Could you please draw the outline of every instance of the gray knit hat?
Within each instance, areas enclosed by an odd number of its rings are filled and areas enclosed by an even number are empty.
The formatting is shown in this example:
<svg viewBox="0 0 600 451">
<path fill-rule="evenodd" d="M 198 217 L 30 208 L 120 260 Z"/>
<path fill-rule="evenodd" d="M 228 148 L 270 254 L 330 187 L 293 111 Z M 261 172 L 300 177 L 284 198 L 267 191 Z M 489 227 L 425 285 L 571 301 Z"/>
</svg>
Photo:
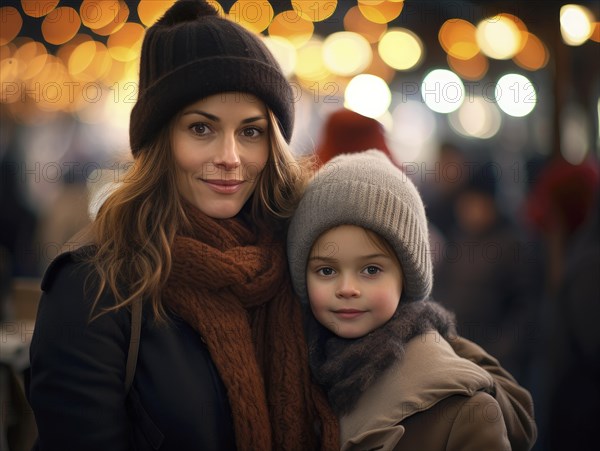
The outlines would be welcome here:
<svg viewBox="0 0 600 451">
<path fill-rule="evenodd" d="M 306 267 L 311 248 L 320 235 L 330 229 L 342 225 L 356 225 L 372 230 L 385 239 L 395 250 L 404 274 L 403 300 L 410 301 L 422 300 L 430 294 L 432 286 L 432 263 L 429 248 L 427 221 L 423 204 L 417 189 L 404 173 L 389 160 L 380 150 L 368 150 L 360 153 L 341 155 L 332 159 L 316 173 L 309 185 L 293 217 L 289 228 L 287 245 L 289 263 L 294 289 L 303 302 L 307 302 Z"/>
</svg>

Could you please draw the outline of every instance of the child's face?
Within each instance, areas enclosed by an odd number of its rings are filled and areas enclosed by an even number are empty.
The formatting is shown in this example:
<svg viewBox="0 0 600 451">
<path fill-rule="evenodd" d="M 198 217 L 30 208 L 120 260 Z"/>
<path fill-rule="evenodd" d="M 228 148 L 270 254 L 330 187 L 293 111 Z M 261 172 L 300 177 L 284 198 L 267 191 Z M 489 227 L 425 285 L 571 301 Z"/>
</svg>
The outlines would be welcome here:
<svg viewBox="0 0 600 451">
<path fill-rule="evenodd" d="M 362 227 L 343 225 L 330 230 L 321 235 L 312 247 L 307 266 L 307 286 L 309 299 L 312 311 L 318 321 L 337 335 L 344 338 L 357 338 L 365 335 L 386 323 L 393 315 L 397 309 L 402 291 L 403 274 L 396 256 L 377 245 L 375 241 Z"/>
</svg>

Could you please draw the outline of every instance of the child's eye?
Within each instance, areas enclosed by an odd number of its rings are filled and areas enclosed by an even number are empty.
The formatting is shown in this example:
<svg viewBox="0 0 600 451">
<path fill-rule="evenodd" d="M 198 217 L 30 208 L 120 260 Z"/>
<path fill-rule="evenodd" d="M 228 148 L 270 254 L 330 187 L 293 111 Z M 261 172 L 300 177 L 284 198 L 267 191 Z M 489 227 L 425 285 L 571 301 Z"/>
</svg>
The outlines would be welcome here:
<svg viewBox="0 0 600 451">
<path fill-rule="evenodd" d="M 329 276 L 333 275 L 335 271 L 331 268 L 329 267 L 325 267 L 317 270 L 317 274 L 324 276 Z"/>
<path fill-rule="evenodd" d="M 367 266 L 363 271 L 367 274 L 372 276 L 377 274 L 382 271 L 381 270 L 379 267 L 370 265 L 371 266 Z"/>
<path fill-rule="evenodd" d="M 203 136 L 209 133 L 210 129 L 207 124 L 203 123 L 196 123 L 190 125 L 189 128 L 194 134 L 199 136 Z"/>
</svg>

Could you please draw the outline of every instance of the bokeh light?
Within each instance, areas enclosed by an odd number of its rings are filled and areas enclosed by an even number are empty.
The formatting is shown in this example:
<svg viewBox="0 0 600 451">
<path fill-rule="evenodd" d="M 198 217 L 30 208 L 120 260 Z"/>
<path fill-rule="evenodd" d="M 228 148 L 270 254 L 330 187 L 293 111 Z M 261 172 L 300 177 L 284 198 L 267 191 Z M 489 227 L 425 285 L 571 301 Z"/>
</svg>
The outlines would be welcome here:
<svg viewBox="0 0 600 451">
<path fill-rule="evenodd" d="M 121 0 L 118 4 L 118 10 L 113 20 L 106 25 L 102 27 L 94 28 L 93 31 L 97 34 L 103 36 L 107 36 L 121 29 L 126 22 L 129 17 L 130 11 L 125 1 Z"/>
<path fill-rule="evenodd" d="M 465 95 L 465 88 L 460 78 L 453 72 L 443 69 L 436 69 L 429 72 L 425 77 L 421 86 L 421 95 L 426 105 L 432 110 L 439 113 L 449 113 L 458 109 L 464 101 Z"/>
<path fill-rule="evenodd" d="M 593 30 L 591 34 L 589 39 L 595 42 L 599 42 L 600 44 L 600 22 L 594 22 L 593 26 Z"/>
<path fill-rule="evenodd" d="M 314 31 L 314 26 L 312 22 L 304 19 L 301 17 L 293 10 L 289 10 L 278 14 L 274 17 L 268 29 L 269 36 L 279 36 L 287 39 L 297 48 L 301 47 L 311 39 Z"/>
<path fill-rule="evenodd" d="M 147 27 L 152 25 L 163 16 L 167 9 L 174 4 L 175 0 L 140 0 L 137 8 L 138 16 L 143 25 Z"/>
<path fill-rule="evenodd" d="M 529 33 L 527 41 L 522 50 L 513 57 L 515 63 L 524 69 L 532 71 L 538 70 L 546 66 L 549 58 L 549 53 L 542 41 L 538 37 L 533 34 Z"/>
<path fill-rule="evenodd" d="M 523 43 L 522 41 L 523 37 L 520 29 L 513 18 L 515 16 L 504 14 L 499 14 L 493 17 L 489 17 L 479 22 L 477 26 L 476 35 L 477 43 L 484 54 L 491 58 L 502 60 L 512 58 L 522 47 Z"/>
<path fill-rule="evenodd" d="M 94 0 L 84 0 L 81 4 L 79 11 L 83 25 L 91 29 L 100 29 L 107 26 L 117 18 L 120 10 L 119 0 L 104 0 L 100 1 Z"/>
<path fill-rule="evenodd" d="M 590 150 L 590 146 L 588 138 L 590 135 L 590 123 L 585 109 L 580 105 L 575 103 L 571 103 L 562 111 L 560 119 L 560 125 L 561 129 L 560 138 L 561 142 L 560 149 L 561 155 L 570 163 L 576 165 L 581 164 Z"/>
<path fill-rule="evenodd" d="M 427 145 L 434 137 L 436 133 L 436 120 L 434 114 L 422 102 L 415 100 L 408 100 L 400 103 L 395 107 L 392 114 L 393 122 L 393 126 L 391 132 L 391 150 L 397 162 L 404 163 L 414 161 L 422 152 Z"/>
<path fill-rule="evenodd" d="M 311 22 L 319 22 L 328 19 L 335 11 L 337 7 L 337 0 L 320 1 L 308 0 L 294 0 L 291 2 L 294 10 L 299 17 Z"/>
<path fill-rule="evenodd" d="M 358 0 L 358 8 L 365 18 L 372 22 L 380 24 L 385 24 L 390 22 L 398 17 L 403 9 L 404 3 L 403 1 L 387 1 L 389 0 L 380 1 Z"/>
<path fill-rule="evenodd" d="M 42 23 L 42 33 L 46 41 L 51 44 L 58 45 L 64 44 L 73 38 L 77 33 L 81 25 L 81 20 L 76 10 L 70 7 L 63 6 L 55 9 L 45 17 Z"/>
<path fill-rule="evenodd" d="M 462 19 L 448 19 L 442 26 L 438 34 L 438 38 L 441 45 L 447 54 L 457 59 L 468 60 L 474 58 L 479 52 L 479 47 L 476 40 L 476 29 L 474 25 L 467 21 Z"/>
<path fill-rule="evenodd" d="M 274 56 L 280 65 L 283 72 L 286 77 L 290 77 L 294 72 L 297 62 L 297 53 L 296 49 L 289 40 L 278 36 L 270 36 L 263 39 L 264 43 Z"/>
<path fill-rule="evenodd" d="M 593 24 L 594 18 L 590 10 L 582 6 L 570 4 L 561 7 L 560 14 L 561 33 L 564 41 L 567 45 L 577 46 L 582 44 L 588 40 L 594 31 Z"/>
<path fill-rule="evenodd" d="M 362 74 L 352 78 L 345 90 L 344 97 L 344 105 L 345 107 L 365 116 L 373 118 L 377 118 L 383 115 L 387 110 L 391 103 L 391 92 L 386 82 L 382 79 L 376 76 L 369 74 Z"/>
<path fill-rule="evenodd" d="M 327 79 L 331 74 L 325 65 L 322 56 L 322 51 L 323 43 L 321 39 L 313 38 L 298 50 L 296 72 L 297 77 L 302 81 L 321 81 Z"/>
<path fill-rule="evenodd" d="M 467 60 L 456 58 L 450 55 L 447 55 L 447 60 L 450 68 L 462 78 L 466 80 L 474 81 L 481 80 L 487 73 L 489 66 L 488 59 L 480 53 L 478 53 L 473 57 Z"/>
<path fill-rule="evenodd" d="M 370 44 L 365 38 L 358 34 L 353 32 L 337 32 L 329 35 L 323 42 L 323 59 L 326 66 L 332 73 L 344 76 L 352 76 L 362 72 L 368 67 L 372 59 L 372 53 Z"/>
<path fill-rule="evenodd" d="M 237 0 L 232 6 L 229 11 L 228 18 L 233 21 L 241 25 L 247 29 L 256 33 L 260 33 L 266 29 L 274 18 L 274 11 L 272 5 L 266 0 L 258 2 L 252 1 Z"/>
<path fill-rule="evenodd" d="M 126 62 L 134 60 L 140 56 L 142 43 L 144 34 L 144 28 L 139 24 L 128 22 L 118 31 L 109 36 L 107 44 L 110 54 L 115 60 Z"/>
<path fill-rule="evenodd" d="M 458 110 L 448 115 L 448 120 L 452 128 L 461 135 L 483 139 L 488 139 L 494 137 L 500 129 L 502 121 L 501 115 L 497 107 L 492 103 L 480 96 L 473 96 L 472 98 L 464 102 Z"/>
<path fill-rule="evenodd" d="M 53 11 L 58 4 L 60 0 L 21 0 L 21 5 L 24 13 L 31 17 L 37 18 L 42 17 L 48 14 Z"/>
<path fill-rule="evenodd" d="M 47 50 L 44 45 L 36 41 L 31 41 L 20 46 L 15 53 L 15 58 L 22 62 L 24 66 L 24 70 L 20 73 L 20 77 L 24 80 L 28 80 L 36 76 L 43 68 L 47 61 L 48 57 Z"/>
<path fill-rule="evenodd" d="M 424 48 L 422 43 L 418 36 L 411 31 L 403 28 L 393 28 L 386 32 L 380 41 L 378 47 L 379 53 L 382 59 L 391 67 L 397 70 L 408 70 L 416 68 L 422 60 Z"/>
<path fill-rule="evenodd" d="M 378 48 L 376 44 L 372 44 L 372 59 L 370 64 L 364 71 L 364 73 L 375 75 L 385 80 L 388 84 L 392 82 L 396 74 L 395 70 L 387 64 L 384 61 L 379 54 Z"/>
<path fill-rule="evenodd" d="M 530 80 L 524 76 L 519 74 L 510 73 L 501 77 L 498 81 L 495 90 L 495 98 L 498 105 L 506 114 L 516 117 L 522 117 L 527 115 L 534 109 L 537 102 L 537 94 L 535 88 Z"/>
<path fill-rule="evenodd" d="M 20 32 L 23 24 L 23 20 L 21 15 L 17 9 L 13 7 L 8 6 L 0 8 L 0 46 L 6 45 L 14 39 Z"/>
<path fill-rule="evenodd" d="M 364 17 L 357 6 L 354 6 L 349 9 L 344 17 L 344 27 L 347 31 L 351 31 L 360 34 L 371 43 L 377 43 L 381 38 L 387 29 L 387 24 L 379 24 L 371 21 Z"/>
</svg>

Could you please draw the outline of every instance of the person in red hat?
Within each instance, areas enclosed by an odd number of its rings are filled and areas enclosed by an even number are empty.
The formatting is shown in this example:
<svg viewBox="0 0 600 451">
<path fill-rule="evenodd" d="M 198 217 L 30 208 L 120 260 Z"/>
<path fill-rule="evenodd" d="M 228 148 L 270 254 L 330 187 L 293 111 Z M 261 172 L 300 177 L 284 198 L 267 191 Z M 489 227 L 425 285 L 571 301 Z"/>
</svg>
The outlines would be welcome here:
<svg viewBox="0 0 600 451">
<path fill-rule="evenodd" d="M 324 164 L 331 159 L 336 156 L 343 153 L 354 153 L 374 148 L 380 150 L 390 158 L 393 159 L 386 142 L 385 131 L 382 124 L 375 119 L 367 117 L 348 109 L 341 109 L 335 111 L 329 115 L 324 124 L 320 140 L 315 150 L 319 164 Z"/>
</svg>

